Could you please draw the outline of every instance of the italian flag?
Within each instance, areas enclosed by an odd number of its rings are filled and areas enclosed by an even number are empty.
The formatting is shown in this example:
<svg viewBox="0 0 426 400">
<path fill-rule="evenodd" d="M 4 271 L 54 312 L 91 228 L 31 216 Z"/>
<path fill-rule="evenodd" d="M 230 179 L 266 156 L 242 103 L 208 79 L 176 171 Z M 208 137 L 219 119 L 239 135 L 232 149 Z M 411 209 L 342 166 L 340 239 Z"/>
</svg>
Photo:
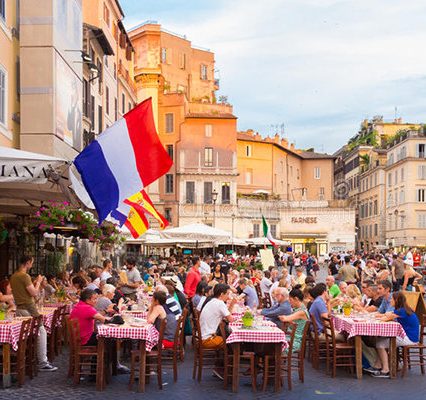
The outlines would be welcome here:
<svg viewBox="0 0 426 400">
<path fill-rule="evenodd" d="M 263 231 L 264 235 L 270 242 L 273 246 L 277 246 L 277 245 L 274 241 L 274 239 L 271 234 L 270 229 L 264 217 L 262 216 L 263 227 Z"/>
</svg>

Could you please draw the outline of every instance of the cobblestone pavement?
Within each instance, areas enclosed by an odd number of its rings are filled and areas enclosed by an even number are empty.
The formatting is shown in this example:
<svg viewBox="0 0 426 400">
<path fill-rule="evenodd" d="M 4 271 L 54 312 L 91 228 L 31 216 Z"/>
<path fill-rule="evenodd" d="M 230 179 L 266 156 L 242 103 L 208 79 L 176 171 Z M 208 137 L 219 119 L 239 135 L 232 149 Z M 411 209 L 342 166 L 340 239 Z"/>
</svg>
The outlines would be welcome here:
<svg viewBox="0 0 426 400">
<path fill-rule="evenodd" d="M 309 363 L 306 364 L 305 383 L 299 383 L 295 375 L 293 381 L 293 390 L 288 392 L 286 385 L 281 393 L 275 394 L 271 386 L 264 392 L 252 393 L 249 378 L 241 377 L 239 393 L 233 394 L 230 390 L 224 391 L 222 382 L 212 375 L 210 370 L 205 370 L 201 385 L 192 379 L 192 353 L 188 352 L 184 363 L 180 365 L 178 382 L 174 385 L 171 371 L 167 370 L 164 376 L 165 384 L 162 391 L 158 390 L 155 377 L 151 377 L 151 382 L 147 386 L 145 395 L 128 389 L 128 375 L 121 375 L 115 376 L 104 392 L 96 392 L 94 383 L 83 382 L 74 387 L 67 377 L 67 357 L 66 352 L 55 360 L 54 364 L 59 366 L 59 371 L 40 373 L 32 382 L 28 379 L 22 388 L 13 387 L 6 390 L 0 389 L 0 399 L 20 400 L 29 399 L 44 399 L 83 400 L 102 399 L 106 400 L 124 398 L 129 399 L 139 399 L 145 396 L 155 399 L 167 399 L 172 398 L 177 400 L 194 398 L 214 400 L 237 399 L 325 399 L 360 399 L 385 400 L 401 399 L 405 394 L 410 400 L 417 399 L 424 399 L 426 390 L 426 376 L 422 376 L 417 368 L 409 372 L 404 379 L 398 378 L 394 380 L 380 379 L 365 376 L 361 382 L 357 380 L 345 370 L 338 371 L 338 376 L 334 379 L 325 374 L 325 365 L 318 371 L 312 369 Z M 260 375 L 257 382 L 260 383 Z"/>
</svg>

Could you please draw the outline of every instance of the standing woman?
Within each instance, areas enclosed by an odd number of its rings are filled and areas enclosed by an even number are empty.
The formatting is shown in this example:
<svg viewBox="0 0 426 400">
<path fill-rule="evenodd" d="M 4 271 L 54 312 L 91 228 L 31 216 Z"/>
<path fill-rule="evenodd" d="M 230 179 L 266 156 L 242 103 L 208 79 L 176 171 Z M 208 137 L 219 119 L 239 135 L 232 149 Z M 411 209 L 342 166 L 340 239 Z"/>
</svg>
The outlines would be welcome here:
<svg viewBox="0 0 426 400">
<path fill-rule="evenodd" d="M 221 265 L 218 263 L 212 263 L 213 273 L 210 280 L 214 280 L 218 283 L 225 283 L 225 276 L 223 272 L 221 272 Z"/>
<path fill-rule="evenodd" d="M 403 283 L 401 289 L 404 290 L 411 290 L 415 280 L 423 278 L 422 277 L 422 275 L 421 275 L 414 270 L 413 265 L 413 260 L 411 259 L 408 259 L 404 260 L 404 270 Z"/>
</svg>

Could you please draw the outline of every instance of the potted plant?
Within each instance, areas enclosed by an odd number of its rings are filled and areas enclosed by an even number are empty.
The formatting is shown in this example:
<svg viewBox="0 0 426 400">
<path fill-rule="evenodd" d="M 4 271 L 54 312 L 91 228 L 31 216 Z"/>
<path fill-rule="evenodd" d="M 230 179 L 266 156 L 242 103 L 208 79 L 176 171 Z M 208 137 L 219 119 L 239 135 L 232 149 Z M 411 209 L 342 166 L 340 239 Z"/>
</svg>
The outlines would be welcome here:
<svg viewBox="0 0 426 400">
<path fill-rule="evenodd" d="M 0 307 L 0 320 L 5 320 L 7 314 L 8 308 L 6 304 L 1 304 Z"/>
<path fill-rule="evenodd" d="M 248 310 L 244 313 L 244 314 L 242 318 L 242 322 L 244 327 L 252 327 L 254 320 L 254 316 L 252 312 Z"/>
</svg>

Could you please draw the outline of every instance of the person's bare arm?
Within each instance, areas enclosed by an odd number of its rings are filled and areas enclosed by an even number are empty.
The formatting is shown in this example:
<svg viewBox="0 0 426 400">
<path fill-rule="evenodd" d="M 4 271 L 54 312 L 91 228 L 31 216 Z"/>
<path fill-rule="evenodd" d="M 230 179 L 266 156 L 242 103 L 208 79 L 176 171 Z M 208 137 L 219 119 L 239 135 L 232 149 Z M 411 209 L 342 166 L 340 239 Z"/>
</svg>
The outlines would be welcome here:
<svg viewBox="0 0 426 400">
<path fill-rule="evenodd" d="M 109 320 L 109 318 L 107 318 L 101 314 L 99 313 L 98 313 L 94 315 L 94 319 L 95 319 L 102 322 L 103 323 L 105 323 L 106 320 Z"/>
</svg>

